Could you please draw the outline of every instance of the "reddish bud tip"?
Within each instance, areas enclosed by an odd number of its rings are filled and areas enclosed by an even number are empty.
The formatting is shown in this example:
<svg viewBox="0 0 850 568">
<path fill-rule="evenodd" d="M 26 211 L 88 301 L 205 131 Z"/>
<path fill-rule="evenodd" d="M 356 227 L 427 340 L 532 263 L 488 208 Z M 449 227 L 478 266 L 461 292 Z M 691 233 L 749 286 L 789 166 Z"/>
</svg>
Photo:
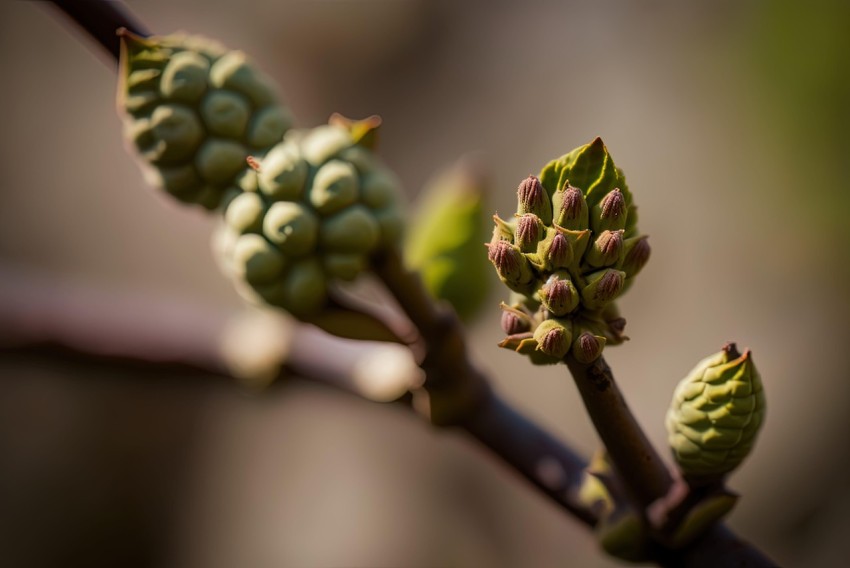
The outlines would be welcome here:
<svg viewBox="0 0 850 568">
<path fill-rule="evenodd" d="M 620 189 L 615 188 L 604 197 L 601 202 L 601 219 L 617 219 L 626 212 L 626 205 L 625 198 Z"/>
<path fill-rule="evenodd" d="M 562 219 L 567 220 L 573 220 L 578 219 L 582 209 L 582 195 L 579 189 L 568 184 L 564 191 L 563 200 L 560 211 Z"/>
<path fill-rule="evenodd" d="M 501 326 L 504 332 L 508 335 L 512 335 L 529 331 L 530 327 L 529 323 L 518 316 L 514 313 L 507 311 L 503 311 L 501 318 Z"/>
<path fill-rule="evenodd" d="M 518 246 L 523 249 L 529 248 L 533 250 L 540 238 L 541 227 L 539 218 L 536 215 L 528 213 L 520 216 L 517 222 L 516 233 L 516 242 Z"/>
<path fill-rule="evenodd" d="M 624 281 L 622 275 L 622 273 L 614 270 L 609 270 L 600 280 L 596 292 L 596 299 L 606 301 L 612 299 L 618 295 L 622 288 Z"/>
</svg>

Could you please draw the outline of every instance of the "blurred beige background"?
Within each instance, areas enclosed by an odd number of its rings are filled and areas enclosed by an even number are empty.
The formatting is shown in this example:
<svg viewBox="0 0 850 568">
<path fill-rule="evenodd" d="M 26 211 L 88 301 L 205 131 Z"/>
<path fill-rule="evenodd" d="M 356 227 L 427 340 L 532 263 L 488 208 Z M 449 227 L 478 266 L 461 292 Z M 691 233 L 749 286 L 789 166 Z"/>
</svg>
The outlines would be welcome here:
<svg viewBox="0 0 850 568">
<path fill-rule="evenodd" d="M 411 0 L 242 1 L 133 1 L 133 11 L 156 32 L 197 31 L 249 52 L 281 85 L 302 126 L 315 125 L 335 110 L 350 116 L 383 115 L 382 153 L 413 195 L 431 173 L 467 151 L 484 151 L 494 181 L 493 210 L 511 212 L 517 182 L 548 161 L 600 134 L 637 195 L 643 231 L 651 235 L 653 259 L 621 305 L 633 340 L 607 354 L 635 413 L 664 452 L 663 416 L 675 384 L 698 360 L 732 339 L 752 349 L 767 388 L 768 420 L 754 454 L 730 482 L 744 496 L 729 522 L 784 565 L 831 566 L 846 556 L 850 415 L 847 261 L 850 141 L 849 6 L 830 1 L 466 2 Z M 247 396 L 237 389 L 174 377 L 116 376 L 110 370 L 0 358 L 0 547 L 12 566 L 297 566 L 610 566 L 581 528 L 456 433 L 433 431 L 395 408 L 373 405 L 313 384 L 296 381 L 263 397 Z M 41 2 L 8 2 L 0 4 L 0 169 L 0 265 L 51 280 L 219 309 L 238 307 L 238 300 L 214 265 L 207 241 L 213 221 L 149 191 L 124 148 L 114 107 L 115 78 L 107 60 Z M 498 295 L 491 311 L 472 326 L 475 356 L 519 406 L 587 454 L 597 446 L 594 434 L 565 372 L 546 368 L 530 377 L 524 360 L 498 349 Z"/>
</svg>

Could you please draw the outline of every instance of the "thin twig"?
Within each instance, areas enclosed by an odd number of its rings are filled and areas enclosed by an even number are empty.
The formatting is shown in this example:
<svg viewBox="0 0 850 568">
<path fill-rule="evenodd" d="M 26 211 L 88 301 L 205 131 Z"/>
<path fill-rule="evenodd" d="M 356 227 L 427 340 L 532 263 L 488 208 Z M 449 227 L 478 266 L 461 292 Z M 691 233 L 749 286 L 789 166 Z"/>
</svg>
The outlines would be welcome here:
<svg viewBox="0 0 850 568">
<path fill-rule="evenodd" d="M 71 19 L 110 54 L 117 64 L 120 51 L 120 41 L 116 31 L 123 27 L 139 36 L 146 36 L 150 35 L 145 26 L 135 19 L 131 13 L 124 7 L 123 2 L 99 0 L 51 0 L 51 4 Z"/>
</svg>

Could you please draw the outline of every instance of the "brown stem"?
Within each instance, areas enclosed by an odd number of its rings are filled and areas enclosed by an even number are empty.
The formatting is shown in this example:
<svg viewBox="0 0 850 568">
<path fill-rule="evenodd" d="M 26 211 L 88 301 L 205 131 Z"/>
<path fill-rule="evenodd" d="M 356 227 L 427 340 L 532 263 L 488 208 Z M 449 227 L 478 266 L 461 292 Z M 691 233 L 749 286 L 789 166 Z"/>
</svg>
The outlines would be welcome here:
<svg viewBox="0 0 850 568">
<path fill-rule="evenodd" d="M 571 357 L 567 357 L 567 364 L 595 428 L 606 448 L 613 464 L 620 475 L 623 486 L 638 510 L 643 514 L 648 506 L 666 495 L 673 483 L 673 479 L 663 461 L 652 446 L 631 412 L 615 381 L 610 368 L 602 357 L 589 365 L 580 363 Z"/>
<path fill-rule="evenodd" d="M 72 20 L 107 51 L 117 63 L 120 51 L 120 42 L 116 31 L 123 27 L 137 35 L 144 36 L 150 35 L 144 25 L 137 21 L 121 2 L 101 0 L 50 0 L 52 4 Z"/>
</svg>

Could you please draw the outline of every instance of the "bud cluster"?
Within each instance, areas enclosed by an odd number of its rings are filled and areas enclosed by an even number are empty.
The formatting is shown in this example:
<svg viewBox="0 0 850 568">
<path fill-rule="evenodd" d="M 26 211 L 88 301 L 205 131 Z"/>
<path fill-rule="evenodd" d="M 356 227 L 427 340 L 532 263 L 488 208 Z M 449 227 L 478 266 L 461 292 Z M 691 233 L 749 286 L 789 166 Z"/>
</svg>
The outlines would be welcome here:
<svg viewBox="0 0 850 568">
<path fill-rule="evenodd" d="M 398 243 L 404 225 L 397 197 L 399 183 L 369 148 L 380 120 L 376 117 L 354 122 L 334 114 L 330 123 L 307 131 L 292 130 L 290 112 L 278 103 L 271 82 L 248 62 L 243 52 L 229 50 L 204 38 L 179 35 L 142 38 L 125 33 L 122 38 L 120 106 L 124 113 L 127 135 L 150 167 L 151 181 L 179 200 L 222 211 L 225 219 L 214 240 L 218 259 L 242 295 L 251 300 L 273 304 L 305 319 L 317 314 L 326 306 L 328 284 L 335 279 L 352 280 L 368 265 L 368 256 L 381 246 Z"/>
<path fill-rule="evenodd" d="M 371 151 L 355 143 L 350 130 L 339 124 L 328 124 L 305 132 L 292 130 L 260 160 L 254 162 L 258 170 L 249 169 L 240 178 L 241 188 L 227 192 L 224 201 L 224 222 L 217 234 L 215 248 L 222 267 L 234 279 L 242 296 L 281 307 L 303 319 L 318 313 L 326 304 L 328 283 L 333 280 L 353 280 L 368 266 L 368 256 L 381 247 L 396 244 L 401 238 L 403 219 L 397 198 L 399 184 L 394 176 Z"/>
<path fill-rule="evenodd" d="M 118 106 L 124 112 L 125 134 L 150 168 L 147 172 L 150 182 L 183 202 L 199 204 L 211 210 L 218 207 L 226 190 L 245 167 L 246 155 L 261 155 L 280 141 L 293 122 L 289 110 L 279 104 L 272 83 L 248 61 L 244 53 L 228 50 L 215 42 L 195 36 L 174 35 L 144 38 L 123 32 Z"/>
<path fill-rule="evenodd" d="M 521 182 L 517 190 L 517 210 L 514 219 L 504 220 L 496 216 L 493 237 L 488 245 L 488 256 L 503 283 L 514 293 L 514 301 L 506 309 L 503 325 L 508 336 L 501 345 L 531 355 L 535 362 L 554 363 L 569 355 L 588 364 L 600 356 L 606 343 L 622 343 L 624 320 L 617 315 L 615 301 L 627 288 L 646 263 L 650 252 L 646 237 L 637 233 L 635 207 L 621 170 L 616 168 L 602 141 L 597 139 L 548 164 L 538 177 L 532 175 Z M 520 328 L 505 323 L 521 316 L 525 325 Z"/>
</svg>

